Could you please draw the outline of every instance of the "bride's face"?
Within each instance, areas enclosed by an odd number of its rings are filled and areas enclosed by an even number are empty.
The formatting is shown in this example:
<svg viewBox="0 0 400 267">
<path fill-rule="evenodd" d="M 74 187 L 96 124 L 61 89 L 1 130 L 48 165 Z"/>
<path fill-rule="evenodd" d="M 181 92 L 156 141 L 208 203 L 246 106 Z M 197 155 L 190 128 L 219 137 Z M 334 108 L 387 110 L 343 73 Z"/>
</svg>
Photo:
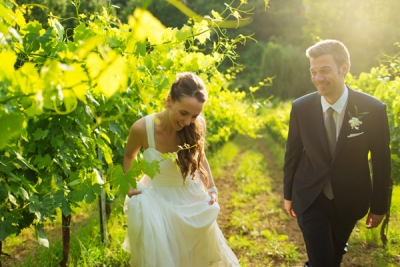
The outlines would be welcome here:
<svg viewBox="0 0 400 267">
<path fill-rule="evenodd" d="M 180 101 L 173 101 L 169 95 L 167 101 L 167 108 L 169 108 L 169 118 L 171 123 L 174 128 L 178 131 L 182 130 L 186 126 L 187 126 L 194 122 L 198 116 L 199 116 L 203 109 L 204 103 L 199 102 L 196 98 L 192 97 L 186 97 L 188 96 L 183 97 Z"/>
</svg>

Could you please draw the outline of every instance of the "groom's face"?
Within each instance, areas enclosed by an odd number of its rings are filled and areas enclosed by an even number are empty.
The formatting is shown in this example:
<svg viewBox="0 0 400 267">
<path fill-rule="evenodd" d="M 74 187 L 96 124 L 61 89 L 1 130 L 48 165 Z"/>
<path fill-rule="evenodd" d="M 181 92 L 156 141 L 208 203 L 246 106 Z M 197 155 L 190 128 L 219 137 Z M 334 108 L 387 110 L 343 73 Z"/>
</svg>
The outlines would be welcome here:
<svg viewBox="0 0 400 267">
<path fill-rule="evenodd" d="M 344 78 L 348 70 L 347 63 L 344 63 L 339 69 L 332 55 L 327 54 L 314 58 L 310 58 L 310 68 L 311 78 L 320 95 L 325 97 L 329 102 L 329 99 L 336 99 L 335 101 L 340 97 L 343 92 L 344 88 Z"/>
</svg>

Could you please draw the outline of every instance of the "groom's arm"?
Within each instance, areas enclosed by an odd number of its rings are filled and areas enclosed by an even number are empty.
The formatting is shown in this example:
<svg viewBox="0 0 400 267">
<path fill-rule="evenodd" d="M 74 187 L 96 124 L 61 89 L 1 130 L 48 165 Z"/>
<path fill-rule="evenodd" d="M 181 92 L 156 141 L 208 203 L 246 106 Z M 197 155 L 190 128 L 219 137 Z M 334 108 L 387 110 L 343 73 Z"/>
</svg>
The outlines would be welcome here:
<svg viewBox="0 0 400 267">
<path fill-rule="evenodd" d="M 284 190 L 285 208 L 290 216 L 294 217 L 292 214 L 291 204 L 293 184 L 294 176 L 297 168 L 300 161 L 303 149 L 303 144 L 301 139 L 299 127 L 297 118 L 296 113 L 296 107 L 294 103 L 290 115 L 289 130 L 286 145 L 285 159 L 284 166 Z"/>
<path fill-rule="evenodd" d="M 367 218 L 367 228 L 373 228 L 379 225 L 389 208 L 388 202 L 389 194 L 391 166 L 390 161 L 390 147 L 389 149 L 390 138 L 387 114 L 386 113 L 386 105 L 381 104 L 376 114 L 376 118 L 374 118 L 374 127 L 372 130 L 372 140 L 370 150 L 371 154 L 373 191 L 370 208 L 370 212 Z"/>
</svg>

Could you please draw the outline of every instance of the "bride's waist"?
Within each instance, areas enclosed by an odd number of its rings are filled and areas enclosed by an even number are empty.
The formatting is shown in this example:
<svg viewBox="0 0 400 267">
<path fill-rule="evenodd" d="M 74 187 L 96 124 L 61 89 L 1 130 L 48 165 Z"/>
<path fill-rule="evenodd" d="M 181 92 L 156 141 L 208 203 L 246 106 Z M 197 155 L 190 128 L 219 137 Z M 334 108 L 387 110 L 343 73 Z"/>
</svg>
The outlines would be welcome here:
<svg viewBox="0 0 400 267">
<path fill-rule="evenodd" d="M 191 183 L 191 179 L 189 178 L 188 180 L 188 177 L 184 183 L 184 181 L 182 177 L 170 176 L 157 174 L 154 178 L 150 178 L 148 175 L 145 175 L 141 178 L 140 183 L 141 185 L 146 187 L 151 186 L 159 186 L 178 187 L 182 187 L 186 186 Z"/>
</svg>

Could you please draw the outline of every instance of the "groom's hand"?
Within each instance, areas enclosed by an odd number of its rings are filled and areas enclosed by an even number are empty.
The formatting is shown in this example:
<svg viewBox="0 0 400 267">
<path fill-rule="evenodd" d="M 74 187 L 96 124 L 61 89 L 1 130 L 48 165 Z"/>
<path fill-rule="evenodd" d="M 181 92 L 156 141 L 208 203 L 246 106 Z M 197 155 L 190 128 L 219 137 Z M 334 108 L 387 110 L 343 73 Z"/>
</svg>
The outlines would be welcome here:
<svg viewBox="0 0 400 267">
<path fill-rule="evenodd" d="M 291 202 L 293 201 L 287 200 L 285 198 L 284 202 L 284 206 L 286 211 L 290 217 L 297 218 L 297 216 L 292 208 Z"/>
<path fill-rule="evenodd" d="M 370 229 L 375 228 L 379 225 L 385 216 L 385 214 L 383 215 L 378 215 L 370 213 L 369 213 L 367 217 L 366 224 L 366 228 Z"/>
</svg>

